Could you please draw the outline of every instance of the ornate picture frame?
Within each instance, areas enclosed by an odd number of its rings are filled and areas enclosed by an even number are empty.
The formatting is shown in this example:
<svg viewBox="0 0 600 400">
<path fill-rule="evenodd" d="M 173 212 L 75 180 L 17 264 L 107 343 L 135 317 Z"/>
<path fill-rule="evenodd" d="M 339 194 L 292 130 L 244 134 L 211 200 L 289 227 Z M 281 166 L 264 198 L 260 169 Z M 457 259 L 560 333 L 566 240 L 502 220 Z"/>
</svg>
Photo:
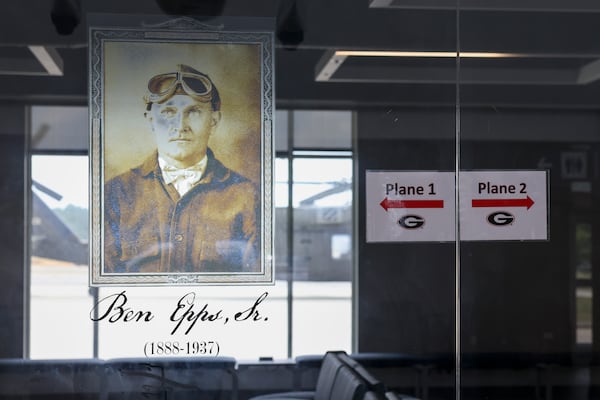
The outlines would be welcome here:
<svg viewBox="0 0 600 400">
<path fill-rule="evenodd" d="M 89 25 L 89 93 L 91 186 L 90 191 L 90 286 L 272 284 L 274 279 L 272 189 L 274 90 L 274 51 L 272 31 L 227 24 L 209 25 L 190 17 L 144 22 L 139 26 Z"/>
</svg>

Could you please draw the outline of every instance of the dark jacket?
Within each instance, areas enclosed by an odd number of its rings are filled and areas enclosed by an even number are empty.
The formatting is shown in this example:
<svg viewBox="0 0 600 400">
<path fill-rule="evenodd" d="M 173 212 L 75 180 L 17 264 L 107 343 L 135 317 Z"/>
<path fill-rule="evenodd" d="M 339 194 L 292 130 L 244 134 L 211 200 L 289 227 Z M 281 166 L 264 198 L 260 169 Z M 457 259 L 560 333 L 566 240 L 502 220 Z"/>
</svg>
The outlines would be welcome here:
<svg viewBox="0 0 600 400">
<path fill-rule="evenodd" d="M 257 225 L 260 209 L 256 187 L 250 180 L 230 170 L 217 160 L 209 148 L 207 166 L 203 178 L 187 193 L 181 198 L 172 185 L 165 185 L 155 153 L 139 166 L 105 183 L 104 194 L 104 272 L 256 272 L 260 270 Z"/>
</svg>

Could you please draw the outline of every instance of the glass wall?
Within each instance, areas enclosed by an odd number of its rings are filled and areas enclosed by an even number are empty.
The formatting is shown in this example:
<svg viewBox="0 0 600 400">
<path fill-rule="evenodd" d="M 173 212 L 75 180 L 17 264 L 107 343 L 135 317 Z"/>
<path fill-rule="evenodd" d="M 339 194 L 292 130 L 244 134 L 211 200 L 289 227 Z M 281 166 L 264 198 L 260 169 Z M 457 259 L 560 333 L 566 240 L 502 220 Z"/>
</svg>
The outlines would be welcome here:
<svg viewBox="0 0 600 400">
<path fill-rule="evenodd" d="M 555 1 L 388 0 L 311 2 L 299 0 L 250 3 L 236 0 L 211 10 L 185 2 L 121 2 L 88 1 L 16 2 L 0 14 L 0 187 L 0 246 L 0 357 L 22 360 L 60 359 L 98 361 L 154 356 L 182 356 L 172 343 L 190 343 L 195 355 L 232 355 L 239 398 L 276 391 L 316 388 L 320 358 L 301 357 L 338 349 L 350 353 L 392 391 L 422 399 L 591 399 L 599 397 L 597 350 L 600 332 L 594 316 L 600 315 L 598 266 L 600 147 L 600 7 L 589 0 Z M 211 24 L 203 12 L 233 17 L 239 26 L 266 19 L 274 32 L 275 97 L 273 195 L 275 282 L 271 285 L 145 287 L 89 287 L 89 131 L 88 16 L 100 14 L 140 20 L 142 15 L 195 17 L 202 24 Z M 252 313 L 255 302 L 261 302 L 261 324 L 213 325 L 220 314 Z M 122 301 L 122 311 L 148 320 L 131 323 L 115 313 L 111 321 L 93 322 L 111 301 Z M 180 301 L 207 317 L 198 321 L 189 319 L 174 327 L 173 305 Z M 59 32 L 56 16 L 76 3 L 73 32 Z M 243 114 L 246 104 L 230 89 L 231 109 Z M 226 65 L 230 79 L 249 65 Z M 126 102 L 112 98 L 109 106 L 121 111 Z M 239 139 L 238 146 L 257 144 Z M 0 381 L 0 392 L 11 378 Z"/>
<path fill-rule="evenodd" d="M 461 286 L 460 309 L 461 394 L 463 398 L 597 398 L 596 351 L 594 278 L 597 193 L 598 89 L 596 70 L 599 49 L 596 40 L 589 40 L 598 33 L 599 9 L 595 4 L 531 2 L 527 5 L 519 4 L 476 7 L 467 3 L 461 8 L 460 51 L 496 54 L 495 58 L 460 58 L 460 143 L 459 156 L 465 193 L 460 204 L 464 224 L 479 225 L 478 236 L 462 239 L 460 247 L 459 269 Z M 477 200 L 488 200 L 487 207 L 475 209 Z M 510 191 L 511 185 L 528 185 L 522 190 Z M 519 205 L 518 199 L 532 200 L 527 206 Z"/>
</svg>

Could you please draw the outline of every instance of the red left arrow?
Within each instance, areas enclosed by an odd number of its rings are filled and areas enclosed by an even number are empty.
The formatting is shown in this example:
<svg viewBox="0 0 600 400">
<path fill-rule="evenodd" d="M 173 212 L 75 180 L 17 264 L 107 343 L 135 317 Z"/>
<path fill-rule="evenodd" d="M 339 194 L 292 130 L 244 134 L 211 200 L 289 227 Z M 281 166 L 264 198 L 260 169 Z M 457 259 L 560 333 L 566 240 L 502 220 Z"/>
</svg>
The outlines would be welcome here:
<svg viewBox="0 0 600 400">
<path fill-rule="evenodd" d="M 472 207 L 491 207 L 489 208 L 498 207 L 526 207 L 528 210 L 535 202 L 528 196 L 525 198 L 503 199 L 472 199 Z"/>
<path fill-rule="evenodd" d="M 444 208 L 444 200 L 390 200 L 386 197 L 380 204 L 387 212 L 389 208 Z"/>
</svg>

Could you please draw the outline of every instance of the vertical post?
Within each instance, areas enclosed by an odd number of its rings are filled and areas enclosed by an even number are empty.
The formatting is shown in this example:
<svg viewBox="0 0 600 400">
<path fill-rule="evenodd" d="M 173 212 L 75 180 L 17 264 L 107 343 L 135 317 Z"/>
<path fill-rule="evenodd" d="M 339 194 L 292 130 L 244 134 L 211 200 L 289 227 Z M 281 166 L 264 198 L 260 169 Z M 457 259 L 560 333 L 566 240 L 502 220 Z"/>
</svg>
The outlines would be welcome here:
<svg viewBox="0 0 600 400">
<path fill-rule="evenodd" d="M 27 118 L 24 106 L 0 106 L 0 117 L 2 121 L 2 129 L 0 133 L 0 170 L 2 174 L 0 182 L 0 250 L 2 257 L 0 267 L 0 344 L 0 358 L 20 358 L 28 356 L 28 339 L 26 335 L 28 299 L 28 270 L 29 260 L 26 256 L 28 252 L 26 244 L 28 240 L 27 220 L 29 216 L 26 205 L 29 201 L 30 190 L 27 186 L 29 172 L 27 168 L 28 163 L 27 134 L 25 122 Z"/>
<path fill-rule="evenodd" d="M 460 88 L 460 0 L 456 0 L 456 56 L 455 107 L 455 196 L 455 298 L 455 392 L 456 400 L 461 400 L 461 295 L 461 279 L 460 212 L 460 190 L 459 192 L 461 159 L 460 155 L 461 151 L 461 123 Z"/>
<path fill-rule="evenodd" d="M 294 232 L 293 183 L 293 150 L 294 142 L 293 138 L 294 132 L 294 115 L 293 111 L 288 111 L 287 141 L 288 181 L 287 226 L 287 262 L 288 268 L 287 283 L 288 293 L 287 297 L 288 335 L 287 345 L 288 343 L 287 354 L 288 358 L 292 358 L 292 342 L 293 336 L 292 332 L 293 326 L 293 297 L 294 263 Z"/>
</svg>

